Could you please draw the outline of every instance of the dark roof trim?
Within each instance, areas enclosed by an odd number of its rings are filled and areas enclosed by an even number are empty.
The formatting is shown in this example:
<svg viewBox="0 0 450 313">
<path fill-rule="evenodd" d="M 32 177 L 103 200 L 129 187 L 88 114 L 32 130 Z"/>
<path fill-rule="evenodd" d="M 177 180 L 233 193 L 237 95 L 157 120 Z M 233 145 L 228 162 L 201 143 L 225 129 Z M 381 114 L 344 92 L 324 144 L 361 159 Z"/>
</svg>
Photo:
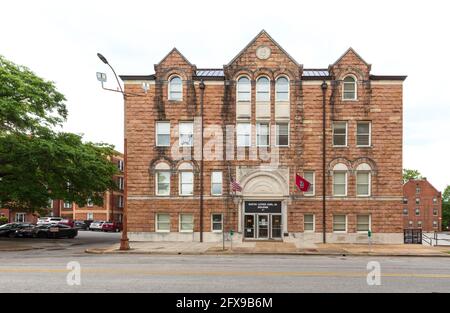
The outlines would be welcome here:
<svg viewBox="0 0 450 313">
<path fill-rule="evenodd" d="M 151 75 L 119 75 L 122 81 L 144 80 L 155 80 L 155 75 L 153 74 Z"/>
<path fill-rule="evenodd" d="M 392 80 L 405 81 L 407 77 L 408 76 L 394 75 L 396 76 L 384 75 L 370 75 L 370 79 L 373 80 L 377 81 L 378 80 Z"/>
</svg>

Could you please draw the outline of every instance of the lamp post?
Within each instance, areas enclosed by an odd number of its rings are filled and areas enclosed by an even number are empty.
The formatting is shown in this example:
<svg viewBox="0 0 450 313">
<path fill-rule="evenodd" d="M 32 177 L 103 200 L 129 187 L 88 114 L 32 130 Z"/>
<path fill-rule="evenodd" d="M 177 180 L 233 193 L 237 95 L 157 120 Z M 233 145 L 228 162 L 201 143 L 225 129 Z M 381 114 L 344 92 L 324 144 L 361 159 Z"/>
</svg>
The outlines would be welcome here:
<svg viewBox="0 0 450 313">
<path fill-rule="evenodd" d="M 204 199 L 203 195 L 204 191 L 204 150 L 203 152 L 204 146 L 204 142 L 203 138 L 204 134 L 204 120 L 203 122 L 204 114 L 204 98 L 205 84 L 202 79 L 199 86 L 201 91 L 200 96 L 200 103 L 201 125 L 201 143 L 200 147 L 201 151 L 200 170 L 200 226 L 200 242 L 203 242 L 203 227 L 204 222 L 203 218 L 204 208 Z"/>
<path fill-rule="evenodd" d="M 120 250 L 130 250 L 128 235 L 127 226 L 127 193 L 127 170 L 128 166 L 127 159 L 127 149 L 126 126 L 126 114 L 125 105 L 126 95 L 123 90 L 115 71 L 104 56 L 98 52 L 97 55 L 102 62 L 110 67 L 114 74 L 117 82 L 121 91 L 118 92 L 122 93 L 124 101 L 124 196 L 123 213 L 123 217 L 122 221 L 123 227 L 122 234 L 120 242 Z M 104 89 L 103 84 L 106 80 L 106 75 L 101 73 L 97 73 L 97 78 L 102 82 L 102 86 Z M 112 91 L 117 91 L 110 89 L 106 89 Z"/>
<path fill-rule="evenodd" d="M 325 81 L 321 84 L 322 94 L 322 108 L 323 112 L 322 135 L 322 185 L 322 189 L 323 219 L 322 223 L 323 227 L 323 243 L 326 243 L 326 93 L 328 85 Z"/>
</svg>

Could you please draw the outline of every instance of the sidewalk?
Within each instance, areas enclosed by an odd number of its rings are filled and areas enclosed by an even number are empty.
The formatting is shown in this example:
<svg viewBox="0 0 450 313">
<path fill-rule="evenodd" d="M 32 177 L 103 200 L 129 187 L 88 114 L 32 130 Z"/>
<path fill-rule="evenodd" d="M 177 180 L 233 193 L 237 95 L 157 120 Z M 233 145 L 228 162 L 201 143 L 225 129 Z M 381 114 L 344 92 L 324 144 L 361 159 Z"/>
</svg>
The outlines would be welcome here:
<svg viewBox="0 0 450 313">
<path fill-rule="evenodd" d="M 270 255 L 333 255 L 340 256 L 344 255 L 349 256 L 417 256 L 450 257 L 450 247 L 435 247 L 419 245 L 372 245 L 369 250 L 369 245 L 357 244 L 314 244 L 306 246 L 297 246 L 293 243 L 277 242 L 250 242 L 234 243 L 231 250 L 230 242 L 226 242 L 224 250 L 221 243 L 177 242 L 130 242 L 131 251 L 119 251 L 119 244 L 103 249 L 87 249 L 86 253 L 103 254 L 150 254 L 173 255 L 236 255 L 241 254 Z"/>
</svg>

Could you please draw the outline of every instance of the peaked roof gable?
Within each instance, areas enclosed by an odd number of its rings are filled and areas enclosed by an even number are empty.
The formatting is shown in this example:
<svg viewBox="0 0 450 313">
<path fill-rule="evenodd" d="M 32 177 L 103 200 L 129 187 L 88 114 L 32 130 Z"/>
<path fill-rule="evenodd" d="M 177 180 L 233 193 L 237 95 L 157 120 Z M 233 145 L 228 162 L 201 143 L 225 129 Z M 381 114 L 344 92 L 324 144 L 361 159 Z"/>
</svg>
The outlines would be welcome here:
<svg viewBox="0 0 450 313">
<path fill-rule="evenodd" d="M 181 52 L 175 47 L 157 64 L 155 65 L 158 66 L 164 62 L 167 58 L 173 54 L 176 54 L 182 58 L 188 65 L 193 66 Z"/>
<path fill-rule="evenodd" d="M 351 46 L 349 49 L 347 49 L 345 53 L 340 57 L 339 58 L 336 62 L 335 62 L 330 66 L 334 66 L 336 65 L 345 57 L 350 53 L 352 53 L 358 58 L 367 66 L 370 68 L 372 66 L 364 60 Z"/>
<path fill-rule="evenodd" d="M 301 65 L 291 56 L 266 32 L 263 28 L 245 47 L 225 66 L 229 66 L 232 64 L 249 48 L 262 36 L 264 35 L 279 49 L 295 64 L 300 67 Z"/>
</svg>

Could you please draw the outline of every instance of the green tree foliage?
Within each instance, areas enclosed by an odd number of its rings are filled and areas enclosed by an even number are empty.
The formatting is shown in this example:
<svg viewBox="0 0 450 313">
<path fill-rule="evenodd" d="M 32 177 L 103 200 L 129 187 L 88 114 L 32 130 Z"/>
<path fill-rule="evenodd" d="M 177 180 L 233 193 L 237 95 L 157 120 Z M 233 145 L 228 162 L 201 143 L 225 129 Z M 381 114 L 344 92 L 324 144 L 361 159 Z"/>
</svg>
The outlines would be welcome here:
<svg viewBox="0 0 450 313">
<path fill-rule="evenodd" d="M 444 191 L 442 195 L 442 222 L 443 230 L 445 230 L 450 229 L 450 185 L 448 185 Z"/>
<path fill-rule="evenodd" d="M 84 143 L 79 135 L 54 131 L 52 127 L 60 125 L 67 116 L 64 96 L 56 90 L 54 84 L 43 80 L 24 67 L 16 65 L 0 56 L 0 201 L 3 207 L 34 211 L 47 206 L 48 199 L 60 199 L 84 205 L 89 197 L 96 204 L 102 204 L 103 194 L 106 190 L 117 188 L 112 178 L 118 168 L 109 160 L 114 152 L 113 147 L 106 144 Z"/>
<path fill-rule="evenodd" d="M 405 183 L 410 179 L 421 179 L 423 178 L 421 174 L 418 170 L 408 169 L 403 169 L 403 180 Z"/>
</svg>

